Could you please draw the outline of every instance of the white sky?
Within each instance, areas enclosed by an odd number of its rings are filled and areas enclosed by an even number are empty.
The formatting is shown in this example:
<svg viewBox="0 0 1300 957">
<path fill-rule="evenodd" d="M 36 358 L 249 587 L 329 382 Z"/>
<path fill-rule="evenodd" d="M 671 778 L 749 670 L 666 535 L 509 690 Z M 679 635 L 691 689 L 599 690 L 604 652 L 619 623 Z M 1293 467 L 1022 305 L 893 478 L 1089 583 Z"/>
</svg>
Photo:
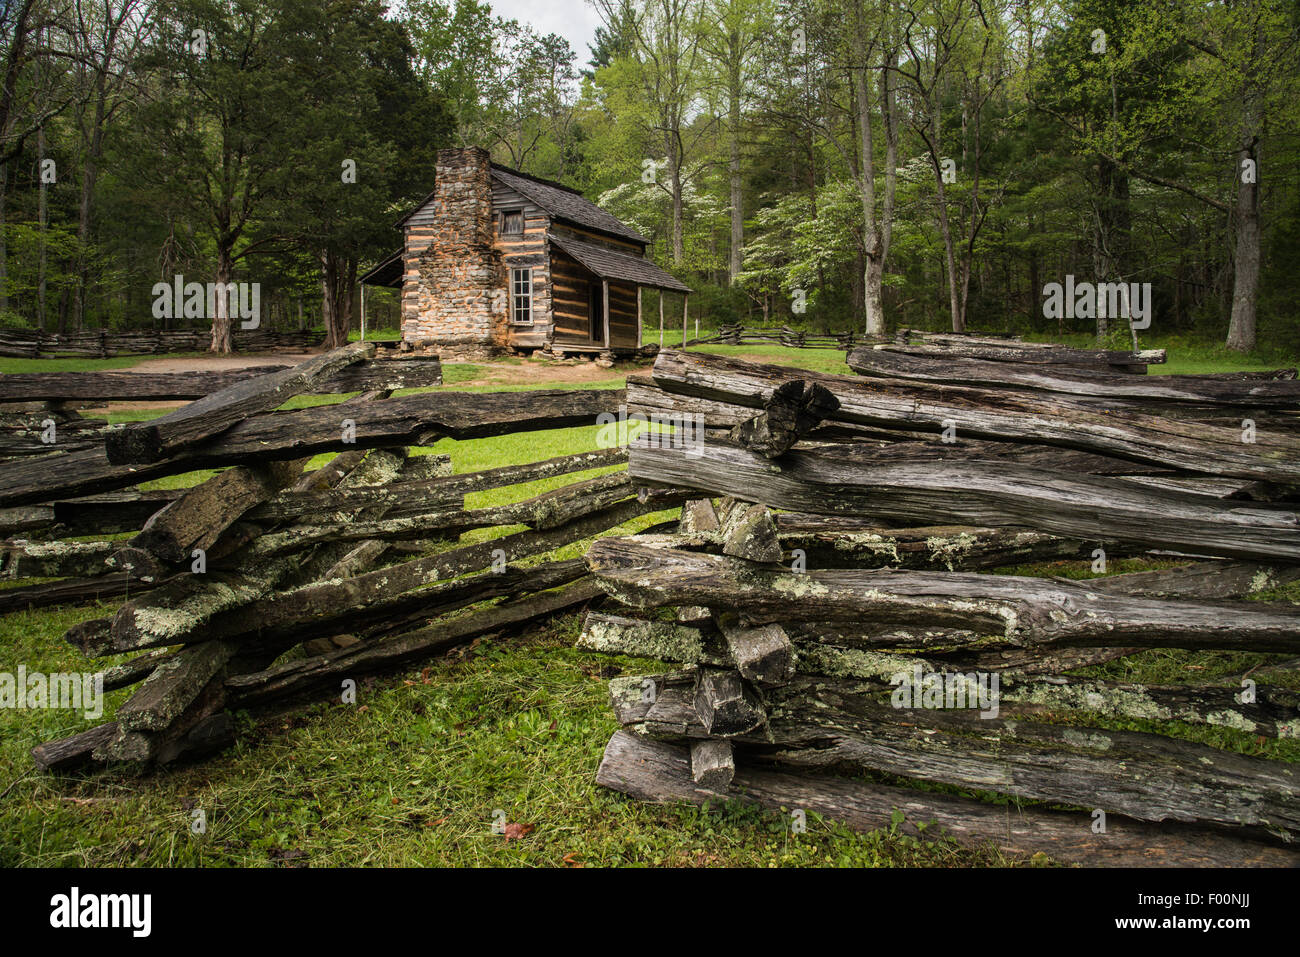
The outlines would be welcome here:
<svg viewBox="0 0 1300 957">
<path fill-rule="evenodd" d="M 487 0 L 496 15 L 530 24 L 540 34 L 557 33 L 565 37 L 577 55 L 576 64 L 579 69 L 585 68 L 590 56 L 588 46 L 594 39 L 596 27 L 601 23 L 597 13 L 585 0 Z"/>
</svg>

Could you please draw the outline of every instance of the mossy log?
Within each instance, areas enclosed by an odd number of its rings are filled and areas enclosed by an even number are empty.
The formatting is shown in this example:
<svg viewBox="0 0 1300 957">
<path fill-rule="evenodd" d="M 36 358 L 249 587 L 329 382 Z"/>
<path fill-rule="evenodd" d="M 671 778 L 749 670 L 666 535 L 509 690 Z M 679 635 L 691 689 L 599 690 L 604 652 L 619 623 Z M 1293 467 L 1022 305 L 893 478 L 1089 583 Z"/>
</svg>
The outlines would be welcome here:
<svg viewBox="0 0 1300 957">
<path fill-rule="evenodd" d="M 617 411 L 624 401 L 623 390 L 537 390 L 513 393 L 439 393 L 435 399 L 422 393 L 380 401 L 324 406 L 260 414 L 241 420 L 219 435 L 170 458 L 141 465 L 114 465 L 102 450 L 88 450 L 15 463 L 0 474 L 0 507 L 11 507 L 114 490 L 175 473 L 357 449 L 431 444 L 441 437 L 464 439 L 594 424 L 599 413 Z"/>
<path fill-rule="evenodd" d="M 57 409 L 26 412 L 0 412 L 0 459 L 43 457 L 53 452 L 66 452 L 92 448 L 102 444 L 108 432 L 108 420 L 87 418 L 74 411 Z M 46 440 L 51 437 L 46 430 L 53 424 L 53 443 Z M 0 376 L 0 384 L 7 380 L 10 376 Z"/>
<path fill-rule="evenodd" d="M 26 578 L 91 577 L 119 570 L 112 561 L 112 556 L 119 546 L 118 542 L 86 542 L 64 541 L 35 542 L 23 540 L 14 540 L 0 544 L 0 572 L 5 578 L 16 579 Z"/>
<path fill-rule="evenodd" d="M 226 642 L 212 641 L 186 647 L 158 664 L 131 698 L 117 709 L 116 720 L 123 731 L 162 731 L 170 728 L 173 723 L 195 700 L 212 679 L 222 672 L 234 654 L 235 648 Z"/>
<path fill-rule="evenodd" d="M 1253 444 L 1242 441 L 1242 431 L 1126 411 L 1122 417 L 1060 397 L 1022 396 L 1003 391 L 873 380 L 756 364 L 728 357 L 666 350 L 659 353 L 653 371 L 654 383 L 669 391 L 760 409 L 783 382 L 799 377 L 827 388 L 841 404 L 827 418 L 862 425 L 935 433 L 955 428 L 955 436 L 1012 441 L 1067 448 L 1198 473 L 1295 484 L 1300 481 L 1300 436 L 1260 431 Z"/>
<path fill-rule="evenodd" d="M 182 642 L 263 632 L 291 635 L 327 625 L 345 630 L 355 622 L 378 622 L 389 616 L 408 615 L 436 600 L 429 586 L 448 587 L 446 583 L 460 576 L 545 553 L 592 536 L 653 510 L 631 499 L 580 517 L 553 529 L 525 531 L 391 565 L 349 579 L 320 581 L 243 604 L 190 630 Z"/>
<path fill-rule="evenodd" d="M 454 536 L 473 529 L 521 524 L 540 530 L 554 528 L 625 500 L 633 489 L 627 472 L 617 472 L 564 486 L 518 503 L 464 511 L 455 501 L 445 508 L 369 521 L 351 520 L 326 524 L 300 524 L 264 535 L 250 547 L 250 554 L 264 556 L 294 551 L 319 542 L 351 542 L 369 540 L 389 542 Z M 387 503 L 389 487 L 375 490 L 374 501 L 382 505 Z M 360 497 L 349 497 L 350 502 L 360 501 Z"/>
<path fill-rule="evenodd" d="M 103 670 L 103 687 L 106 692 L 130 686 L 148 677 L 160 665 L 180 652 L 165 648 L 148 651 L 135 656 L 120 664 Z"/>
<path fill-rule="evenodd" d="M 299 478 L 308 459 L 236 467 L 223 471 L 196 486 L 152 516 L 130 543 L 170 563 L 189 562 L 195 549 L 206 552 L 230 526 L 252 508 L 266 501 L 279 491 Z"/>
<path fill-rule="evenodd" d="M 738 762 L 756 760 L 809 769 L 883 771 L 910 778 L 1119 813 L 1144 821 L 1170 820 L 1263 827 L 1300 833 L 1300 769 L 1290 763 L 1256 758 L 1155 734 L 1042 723 L 1022 718 L 985 718 L 957 709 L 899 710 L 877 700 L 871 686 L 819 677 L 798 680 L 765 694 L 766 724 L 760 731 L 733 737 Z M 693 672 L 623 677 L 611 681 L 611 699 L 624 730 L 672 740 L 710 736 L 695 714 Z M 644 701 L 641 688 L 647 679 L 658 689 L 652 706 Z"/>
<path fill-rule="evenodd" d="M 183 574 L 167 581 L 151 600 L 128 601 L 114 616 L 112 628 L 114 648 L 118 652 L 183 643 L 187 636 L 217 615 L 258 599 L 289 582 L 293 574 L 314 569 L 312 562 L 332 564 L 342 555 L 316 557 L 313 552 L 234 563 L 233 567 L 211 569 L 203 574 Z M 310 477 L 312 483 L 324 485 L 386 480 L 400 470 L 403 457 L 387 453 L 372 455 L 367 452 L 349 458 L 337 468 L 327 468 Z"/>
<path fill-rule="evenodd" d="M 950 838 L 968 846 L 993 845 L 1014 858 L 1028 858 L 1042 851 L 1055 861 L 1092 866 L 1161 867 L 1296 867 L 1300 862 L 1300 851 L 1257 833 L 1173 823 L 1151 824 L 1114 814 L 1108 816 L 1105 834 L 1092 833 L 1092 814 L 1033 807 L 1010 808 L 961 797 L 821 774 L 793 774 L 745 764 L 737 768 L 730 789 L 697 783 L 692 779 L 691 760 L 687 748 L 618 731 L 610 738 L 597 773 L 597 783 L 645 802 L 715 804 L 721 798 L 755 804 L 786 815 L 797 808 L 866 832 L 896 827 L 906 834 L 930 841 Z M 905 816 L 902 825 L 893 820 L 896 809 Z"/>
<path fill-rule="evenodd" d="M 923 569 L 972 570 L 1088 557 L 1100 544 L 1109 546 L 1108 551 L 1118 556 L 1122 551 L 1112 543 L 1068 538 L 1012 526 L 998 528 L 955 525 L 890 528 L 871 521 L 855 522 L 847 517 L 810 516 L 805 513 L 776 513 L 775 518 L 780 546 L 788 554 L 797 549 L 803 552 L 807 567 L 893 567 Z"/>
<path fill-rule="evenodd" d="M 1009 713 L 1028 715 L 1044 712 L 1077 713 L 1223 727 L 1272 738 L 1300 738 L 1300 693 L 1284 688 L 1257 684 L 1253 689 L 1253 701 L 1243 701 L 1243 685 L 1146 685 L 1055 675 L 1041 677 L 990 667 L 992 656 L 988 652 L 902 653 L 838 645 L 834 636 L 809 635 L 792 640 L 791 675 L 778 682 L 757 682 L 761 688 L 790 684 L 795 672 L 810 679 L 820 676 L 861 681 L 886 701 L 901 679 L 911 681 L 918 666 L 924 673 L 968 682 L 966 676 L 999 670 L 1000 708 Z M 604 653 L 652 658 L 688 665 L 728 668 L 739 667 L 733 649 L 715 630 L 591 611 L 585 616 L 577 648 Z"/>
<path fill-rule="evenodd" d="M 1020 365 L 1078 368 L 1093 372 L 1103 372 L 1116 367 L 1144 367 L 1150 364 L 1164 364 L 1167 360 L 1166 349 L 1153 349 L 1136 351 L 1083 349 L 1052 343 L 1034 343 L 1017 340 L 947 334 L 929 334 L 912 331 L 905 341 L 872 344 L 880 349 L 903 354 L 949 360 L 974 359 Z"/>
<path fill-rule="evenodd" d="M 629 472 L 635 481 L 733 496 L 792 511 L 845 515 L 901 524 L 940 524 L 1019 527 L 1082 541 L 1117 542 L 1127 546 L 1286 564 L 1300 564 L 1300 520 L 1292 507 L 1234 503 L 1230 508 L 1207 497 L 1152 489 L 1122 479 L 979 461 L 864 465 L 847 449 L 790 450 L 777 468 L 767 460 L 737 446 L 711 442 L 689 455 L 638 441 L 631 446 Z"/>
<path fill-rule="evenodd" d="M 350 365 L 374 357 L 376 348 L 373 342 L 359 342 L 346 345 L 292 367 L 235 383 L 156 419 L 129 425 L 108 435 L 106 439 L 107 460 L 114 465 L 153 463 L 174 456 L 186 448 L 203 443 L 249 417 L 276 409 L 292 397 L 318 387 L 324 380 Z"/>
<path fill-rule="evenodd" d="M 435 622 L 418 630 L 352 646 L 328 654 L 277 665 L 264 671 L 233 676 L 226 683 L 232 706 L 243 707 L 264 704 L 274 700 L 337 685 L 341 678 L 363 674 L 429 658 L 478 636 L 512 628 L 590 601 L 600 593 L 589 579 L 580 578 L 560 588 L 527 594 L 520 594 L 518 598 L 459 616 Z"/>
<path fill-rule="evenodd" d="M 1251 408 L 1300 409 L 1300 381 L 1271 379 L 1208 379 L 1198 376 L 1165 375 L 1140 377 L 1098 369 L 1086 372 L 1056 365 L 999 361 L 945 355 L 940 356 L 883 345 L 869 345 L 849 351 L 846 362 L 857 373 L 866 377 L 1057 394 L 1102 399 L 1136 407 L 1170 404 L 1233 406 Z"/>
<path fill-rule="evenodd" d="M 586 561 L 603 589 L 624 604 L 642 608 L 697 604 L 741 613 L 751 624 L 794 619 L 887 626 L 959 629 L 1027 646 L 1117 646 L 1210 648 L 1278 652 L 1300 649 L 1300 608 L 1287 603 L 1182 601 L 1113 595 L 1090 589 L 1089 583 L 1027 577 L 917 571 L 834 569 L 795 573 L 733 558 L 646 546 L 631 538 L 597 540 L 588 551 Z"/>
<path fill-rule="evenodd" d="M 360 508 L 384 504 L 386 515 L 396 518 L 429 513 L 446 507 L 459 509 L 463 496 L 467 494 L 552 478 L 571 473 L 627 463 L 627 448 L 616 448 L 562 456 L 521 466 L 515 465 L 469 473 L 409 479 L 413 463 L 420 463 L 429 456 L 409 458 L 397 481 L 375 488 L 349 488 L 301 490 L 283 494 L 251 512 L 250 517 L 257 520 L 274 521 L 300 520 L 308 516 L 317 517 L 326 512 L 350 513 Z"/>
<path fill-rule="evenodd" d="M 770 511 L 763 505 L 744 506 L 727 509 L 720 534 L 723 553 L 730 556 L 763 563 L 780 563 L 783 558 L 783 549 L 778 537 L 777 527 Z"/>
</svg>

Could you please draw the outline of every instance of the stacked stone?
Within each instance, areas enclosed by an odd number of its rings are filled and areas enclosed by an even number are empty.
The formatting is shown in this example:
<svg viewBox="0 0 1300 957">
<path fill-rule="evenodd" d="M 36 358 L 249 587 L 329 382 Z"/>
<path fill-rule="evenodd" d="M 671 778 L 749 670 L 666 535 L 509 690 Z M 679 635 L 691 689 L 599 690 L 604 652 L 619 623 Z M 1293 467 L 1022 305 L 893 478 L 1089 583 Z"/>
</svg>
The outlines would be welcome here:
<svg viewBox="0 0 1300 957">
<path fill-rule="evenodd" d="M 504 311 L 494 311 L 494 296 L 507 285 L 500 251 L 494 244 L 490 156 L 484 149 L 474 148 L 439 150 L 434 191 L 427 220 L 407 231 L 407 256 L 416 258 L 418 272 L 405 286 L 414 290 L 403 299 L 403 336 L 409 340 L 434 339 L 443 358 L 479 358 L 500 352 L 506 345 L 507 328 Z"/>
</svg>

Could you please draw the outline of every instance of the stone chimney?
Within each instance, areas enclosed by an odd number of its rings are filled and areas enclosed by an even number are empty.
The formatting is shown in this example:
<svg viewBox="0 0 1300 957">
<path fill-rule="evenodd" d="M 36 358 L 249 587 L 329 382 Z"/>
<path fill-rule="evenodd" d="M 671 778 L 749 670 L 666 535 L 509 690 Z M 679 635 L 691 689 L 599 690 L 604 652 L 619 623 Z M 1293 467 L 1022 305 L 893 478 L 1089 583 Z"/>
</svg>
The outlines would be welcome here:
<svg viewBox="0 0 1300 957">
<path fill-rule="evenodd" d="M 418 256 L 415 313 L 404 321 L 405 340 L 433 340 L 444 355 L 469 356 L 492 354 L 504 348 L 507 334 L 506 316 L 502 309 L 505 280 L 500 251 L 493 246 L 494 231 L 489 153 L 481 148 L 442 149 L 437 154 L 435 192 L 421 226 L 429 231 L 429 243 Z"/>
</svg>

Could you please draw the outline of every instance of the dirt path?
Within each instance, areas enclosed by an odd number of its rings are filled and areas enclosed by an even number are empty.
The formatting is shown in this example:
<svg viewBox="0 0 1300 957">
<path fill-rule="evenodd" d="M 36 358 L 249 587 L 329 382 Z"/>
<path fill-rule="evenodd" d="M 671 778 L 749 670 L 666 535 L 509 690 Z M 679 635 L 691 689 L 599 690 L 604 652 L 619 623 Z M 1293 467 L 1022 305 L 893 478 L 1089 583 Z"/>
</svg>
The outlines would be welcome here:
<svg viewBox="0 0 1300 957">
<path fill-rule="evenodd" d="M 601 368 L 593 362 L 576 362 L 531 358 L 520 361 L 471 363 L 481 370 L 474 378 L 457 380 L 456 386 L 513 385 L 602 382 L 621 379 L 631 372 L 648 368 L 649 362 L 620 362 L 610 369 Z M 261 355 L 235 356 L 195 356 L 145 360 L 123 371 L 138 373 L 182 373 L 206 371 L 227 371 L 265 365 L 293 365 L 311 358 L 313 353 L 276 353 Z"/>
<path fill-rule="evenodd" d="M 603 368 L 592 362 L 573 362 L 542 359 L 528 359 L 514 363 L 481 363 L 480 374 L 471 379 L 456 381 L 452 387 L 504 385 L 567 384 L 582 384 L 599 382 L 622 381 L 629 373 L 642 371 L 649 368 L 650 362 L 619 362 L 609 369 Z"/>
<path fill-rule="evenodd" d="M 274 353 L 270 354 L 229 356 L 202 356 L 147 359 L 121 371 L 150 374 L 229 371 L 258 366 L 277 365 L 295 365 L 312 358 L 314 354 L 304 353 Z"/>
</svg>

